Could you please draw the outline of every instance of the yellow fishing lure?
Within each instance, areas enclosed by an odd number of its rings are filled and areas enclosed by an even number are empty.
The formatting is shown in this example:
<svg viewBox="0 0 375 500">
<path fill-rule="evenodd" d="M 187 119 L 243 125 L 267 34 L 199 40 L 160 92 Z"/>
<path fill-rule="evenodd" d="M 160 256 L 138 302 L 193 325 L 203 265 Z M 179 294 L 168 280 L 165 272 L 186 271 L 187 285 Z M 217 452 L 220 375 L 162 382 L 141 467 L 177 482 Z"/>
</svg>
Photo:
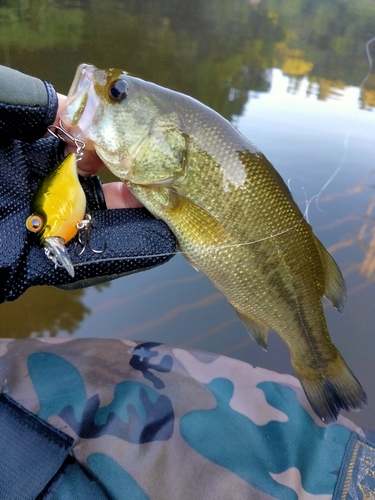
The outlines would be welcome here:
<svg viewBox="0 0 375 500">
<path fill-rule="evenodd" d="M 73 278 L 74 269 L 65 246 L 78 232 L 77 222 L 84 220 L 86 204 L 85 194 L 79 181 L 77 171 L 77 158 L 75 153 L 70 153 L 40 184 L 34 195 L 31 206 L 32 214 L 26 220 L 27 229 L 39 235 L 40 243 L 44 246 L 47 256 L 58 266 L 64 267 Z"/>
</svg>

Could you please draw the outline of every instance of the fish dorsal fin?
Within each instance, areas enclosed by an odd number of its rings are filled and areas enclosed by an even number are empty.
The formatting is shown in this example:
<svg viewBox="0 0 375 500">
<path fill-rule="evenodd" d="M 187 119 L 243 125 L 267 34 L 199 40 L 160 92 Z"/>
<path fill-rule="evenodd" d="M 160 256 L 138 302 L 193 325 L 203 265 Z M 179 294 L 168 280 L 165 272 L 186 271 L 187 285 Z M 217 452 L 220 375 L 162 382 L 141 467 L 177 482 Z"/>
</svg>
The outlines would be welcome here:
<svg viewBox="0 0 375 500">
<path fill-rule="evenodd" d="M 341 311 L 345 302 L 346 296 L 346 288 L 344 279 L 338 266 L 333 258 L 321 243 L 319 239 L 315 237 L 315 241 L 320 257 L 324 274 L 324 296 L 333 304 L 335 308 Z"/>
<path fill-rule="evenodd" d="M 252 339 L 265 350 L 267 350 L 268 331 L 268 327 L 263 324 L 244 314 L 236 309 L 235 309 L 239 317 L 246 327 L 249 334 Z"/>
</svg>

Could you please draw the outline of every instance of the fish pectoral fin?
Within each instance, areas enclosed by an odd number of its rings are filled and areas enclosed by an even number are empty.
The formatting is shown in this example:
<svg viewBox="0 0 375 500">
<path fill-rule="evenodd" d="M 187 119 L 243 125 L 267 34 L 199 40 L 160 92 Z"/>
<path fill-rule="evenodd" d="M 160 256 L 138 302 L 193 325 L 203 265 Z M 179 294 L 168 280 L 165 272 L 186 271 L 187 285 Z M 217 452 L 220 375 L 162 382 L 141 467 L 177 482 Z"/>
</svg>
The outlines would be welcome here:
<svg viewBox="0 0 375 500">
<path fill-rule="evenodd" d="M 266 351 L 267 350 L 268 332 L 268 327 L 256 320 L 235 309 L 239 317 L 244 324 L 251 338 Z"/>
<path fill-rule="evenodd" d="M 324 295 L 334 306 L 337 310 L 341 311 L 343 307 L 346 297 L 346 288 L 344 279 L 338 266 L 333 258 L 321 243 L 319 239 L 315 237 L 315 241 L 320 257 L 324 273 L 325 287 Z"/>
<path fill-rule="evenodd" d="M 204 249 L 213 249 L 220 248 L 220 245 L 224 245 L 228 240 L 226 230 L 217 218 L 204 208 L 187 197 L 173 190 L 169 189 L 169 204 L 164 208 L 164 212 L 168 215 L 176 231 L 170 226 L 175 233 L 182 248 L 183 246 L 183 240 L 193 241 L 195 245 L 199 245 Z"/>
</svg>

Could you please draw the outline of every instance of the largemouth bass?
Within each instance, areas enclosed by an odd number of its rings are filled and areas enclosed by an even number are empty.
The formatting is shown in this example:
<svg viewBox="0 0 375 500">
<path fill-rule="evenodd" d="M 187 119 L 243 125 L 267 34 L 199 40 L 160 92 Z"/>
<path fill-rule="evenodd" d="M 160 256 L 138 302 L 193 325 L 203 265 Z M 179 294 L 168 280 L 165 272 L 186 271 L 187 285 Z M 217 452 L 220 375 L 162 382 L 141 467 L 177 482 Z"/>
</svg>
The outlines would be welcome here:
<svg viewBox="0 0 375 500">
<path fill-rule="evenodd" d="M 291 362 L 314 411 L 326 423 L 334 421 L 341 409 L 358 411 L 366 402 L 366 394 L 331 341 L 328 333 L 321 301 L 326 296 L 338 310 L 342 307 L 345 297 L 345 284 L 338 266 L 314 234 L 293 199 L 283 180 L 263 154 L 220 115 L 192 98 L 131 76 L 118 69 L 100 70 L 90 65 L 80 65 L 69 93 L 62 121 L 81 139 L 87 140 L 87 146 L 95 149 L 106 165 L 155 216 L 164 220 L 177 237 L 181 251 L 194 267 L 203 272 L 226 297 L 246 326 L 250 334 L 262 347 L 266 348 L 268 328 L 272 328 L 285 340 L 291 352 Z"/>
<path fill-rule="evenodd" d="M 34 194 L 31 206 L 32 213 L 26 220 L 26 228 L 39 235 L 40 243 L 44 246 L 47 256 L 57 265 L 64 267 L 73 278 L 74 276 L 74 268 L 65 246 L 78 232 L 77 223 L 84 218 L 86 203 L 86 197 L 79 181 L 77 172 L 76 153 L 71 153 L 44 178 Z"/>
</svg>

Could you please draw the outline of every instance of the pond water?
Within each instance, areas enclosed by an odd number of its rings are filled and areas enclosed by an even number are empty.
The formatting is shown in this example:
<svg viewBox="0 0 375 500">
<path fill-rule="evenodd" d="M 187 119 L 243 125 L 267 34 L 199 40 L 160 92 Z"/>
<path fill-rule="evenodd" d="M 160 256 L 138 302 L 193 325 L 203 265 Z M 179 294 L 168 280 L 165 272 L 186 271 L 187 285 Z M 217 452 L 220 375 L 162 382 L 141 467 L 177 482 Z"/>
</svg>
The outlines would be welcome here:
<svg viewBox="0 0 375 500">
<path fill-rule="evenodd" d="M 375 6 L 371 0 L 293 0 L 286 2 L 271 0 L 136 0 L 67 0 L 54 3 L 46 0 L 24 1 L 1 0 L 0 5 L 0 62 L 49 81 L 62 93 L 67 93 L 78 63 L 89 62 L 101 67 L 120 67 L 143 78 L 195 97 L 224 115 L 267 156 L 287 182 L 303 213 L 309 200 L 307 217 L 317 235 L 334 256 L 347 280 L 348 296 L 344 312 L 340 314 L 324 301 L 328 326 L 332 339 L 367 392 L 370 404 L 362 412 L 350 414 L 350 418 L 361 426 L 374 429 L 375 391 L 373 364 L 375 357 L 375 191 L 375 113 L 375 81 L 366 53 L 366 42 L 375 36 Z M 46 287 L 32 288 L 15 302 L 1 305 L 3 337 L 53 336 L 100 337 L 157 341 L 216 352 L 281 372 L 293 373 L 287 347 L 276 334 L 271 334 L 266 354 L 249 337 L 234 311 L 208 280 L 178 255 L 168 263 L 158 268 L 84 290 L 68 292 Z M 375 43 L 369 46 L 369 55 L 375 54 Z M 105 173 L 104 180 L 112 180 L 111 174 Z"/>
</svg>

